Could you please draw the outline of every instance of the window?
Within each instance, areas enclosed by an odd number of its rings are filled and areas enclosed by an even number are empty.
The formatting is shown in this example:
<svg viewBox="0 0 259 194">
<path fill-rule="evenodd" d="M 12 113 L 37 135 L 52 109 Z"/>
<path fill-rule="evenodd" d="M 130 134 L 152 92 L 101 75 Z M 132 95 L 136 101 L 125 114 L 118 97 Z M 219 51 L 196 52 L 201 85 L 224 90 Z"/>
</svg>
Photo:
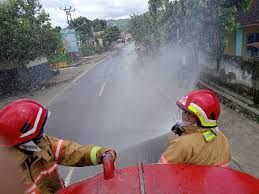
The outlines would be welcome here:
<svg viewBox="0 0 259 194">
<path fill-rule="evenodd" d="M 254 43 L 254 33 L 249 33 L 247 36 L 247 43 L 249 44 Z"/>
<path fill-rule="evenodd" d="M 255 33 L 255 42 L 259 42 L 259 33 Z"/>
<path fill-rule="evenodd" d="M 259 42 L 259 33 L 248 33 L 247 38 L 247 44 L 256 43 L 254 42 Z"/>
<path fill-rule="evenodd" d="M 247 48 L 246 55 L 252 57 L 258 57 L 259 55 L 259 48 L 255 48 L 257 47 L 250 45 L 254 43 L 259 43 L 259 33 L 249 33 L 247 36 L 247 45 L 248 43 Z"/>
</svg>

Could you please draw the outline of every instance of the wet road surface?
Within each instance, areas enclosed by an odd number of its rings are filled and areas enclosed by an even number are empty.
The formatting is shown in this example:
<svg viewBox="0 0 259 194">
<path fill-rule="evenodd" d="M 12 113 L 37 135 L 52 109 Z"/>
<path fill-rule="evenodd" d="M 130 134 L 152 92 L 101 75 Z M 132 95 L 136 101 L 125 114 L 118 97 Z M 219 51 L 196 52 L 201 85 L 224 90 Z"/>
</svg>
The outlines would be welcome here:
<svg viewBox="0 0 259 194">
<path fill-rule="evenodd" d="M 167 143 L 169 130 L 174 121 L 176 109 L 175 100 L 188 90 L 188 87 L 183 87 L 182 82 L 178 82 L 176 78 L 178 73 L 174 70 L 173 61 L 170 63 L 157 59 L 147 64 L 141 64 L 137 58 L 133 45 L 128 45 L 113 54 L 98 64 L 88 72 L 84 74 L 77 79 L 47 107 L 53 113 L 47 124 L 47 133 L 60 138 L 72 140 L 84 144 L 93 144 L 112 147 L 118 152 L 118 157 L 117 166 L 122 167 L 133 165 L 140 160 L 148 162 L 157 162 L 160 154 Z M 66 178 L 69 171 L 68 182 L 74 182 L 80 180 L 96 173 L 96 167 L 68 169 L 70 168 L 61 168 L 61 174 Z M 188 86 L 192 85 L 188 82 Z"/>
</svg>

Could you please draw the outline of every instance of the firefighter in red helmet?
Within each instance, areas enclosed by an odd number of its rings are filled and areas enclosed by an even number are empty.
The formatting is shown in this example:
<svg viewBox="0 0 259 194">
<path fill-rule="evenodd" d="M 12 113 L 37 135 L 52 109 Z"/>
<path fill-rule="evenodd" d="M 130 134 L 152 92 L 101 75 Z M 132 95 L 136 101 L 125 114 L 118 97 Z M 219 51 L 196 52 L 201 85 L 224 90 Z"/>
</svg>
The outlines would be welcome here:
<svg viewBox="0 0 259 194">
<path fill-rule="evenodd" d="M 182 111 L 182 121 L 173 125 L 172 131 L 180 137 L 171 140 L 168 147 L 162 155 L 160 159 L 160 163 L 184 163 L 200 165 L 211 165 L 228 166 L 231 159 L 230 151 L 230 147 L 227 139 L 219 129 L 217 123 L 220 113 L 220 105 L 216 96 L 213 92 L 206 90 L 197 90 L 189 93 L 177 101 L 177 105 Z"/>
<path fill-rule="evenodd" d="M 43 193 L 46 194 L 55 193 L 64 187 L 64 184 L 58 172 L 58 165 L 80 167 L 92 165 L 97 165 L 102 163 L 103 158 L 108 153 L 112 155 L 114 160 L 116 159 L 116 154 L 113 149 L 91 145 L 83 146 L 71 141 L 63 140 L 48 136 L 44 134 L 44 126 L 49 115 L 47 109 L 37 102 L 30 100 L 18 100 L 0 110 L 0 139 L 4 142 L 0 146 L 3 151 L 14 157 L 21 172 L 21 179 L 27 189 L 24 193 L 31 194 Z"/>
</svg>

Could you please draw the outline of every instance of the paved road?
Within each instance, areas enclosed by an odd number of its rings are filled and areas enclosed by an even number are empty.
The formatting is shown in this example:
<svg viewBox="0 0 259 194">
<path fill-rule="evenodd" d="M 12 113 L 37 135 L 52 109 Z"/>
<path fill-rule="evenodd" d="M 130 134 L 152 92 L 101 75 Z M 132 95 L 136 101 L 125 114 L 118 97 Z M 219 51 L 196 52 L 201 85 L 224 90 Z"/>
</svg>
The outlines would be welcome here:
<svg viewBox="0 0 259 194">
<path fill-rule="evenodd" d="M 180 96 L 188 89 L 176 81 L 176 74 L 173 63 L 164 63 L 160 60 L 155 60 L 147 64 L 140 64 L 135 54 L 133 45 L 128 45 L 115 53 L 111 56 L 98 64 L 88 72 L 81 76 L 75 81 L 49 105 L 49 109 L 53 113 L 48 122 L 47 129 L 49 134 L 65 139 L 73 140 L 83 144 L 95 144 L 114 147 L 119 153 L 118 166 L 134 165 L 139 160 L 154 162 L 159 159 L 159 155 L 167 141 L 169 129 L 175 117 L 174 114 L 176 110 L 175 104 L 175 100 Z M 91 168 L 73 169 L 72 178 L 73 182 L 91 175 L 96 171 Z M 67 170 L 62 169 L 62 174 L 66 176 Z"/>
</svg>

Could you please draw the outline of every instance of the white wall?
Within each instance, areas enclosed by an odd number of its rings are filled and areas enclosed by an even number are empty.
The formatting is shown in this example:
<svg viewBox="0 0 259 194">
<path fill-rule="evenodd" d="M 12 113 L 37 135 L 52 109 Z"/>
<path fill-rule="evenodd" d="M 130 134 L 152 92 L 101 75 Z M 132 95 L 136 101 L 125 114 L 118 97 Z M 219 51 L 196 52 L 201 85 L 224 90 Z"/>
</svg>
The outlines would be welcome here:
<svg viewBox="0 0 259 194">
<path fill-rule="evenodd" d="M 27 68 L 33 67 L 41 64 L 48 63 L 48 61 L 46 57 L 39 57 L 35 59 L 36 60 L 31 61 L 27 64 L 26 65 Z"/>
<path fill-rule="evenodd" d="M 250 73 L 246 70 L 242 70 L 240 66 L 241 65 L 235 65 L 226 63 L 225 64 L 223 60 L 221 67 L 225 69 L 226 74 L 233 73 L 235 74 L 236 78 L 237 79 L 230 80 L 230 83 L 235 84 L 242 84 L 246 86 L 250 87 L 254 86 L 252 84 L 252 74 Z"/>
</svg>

